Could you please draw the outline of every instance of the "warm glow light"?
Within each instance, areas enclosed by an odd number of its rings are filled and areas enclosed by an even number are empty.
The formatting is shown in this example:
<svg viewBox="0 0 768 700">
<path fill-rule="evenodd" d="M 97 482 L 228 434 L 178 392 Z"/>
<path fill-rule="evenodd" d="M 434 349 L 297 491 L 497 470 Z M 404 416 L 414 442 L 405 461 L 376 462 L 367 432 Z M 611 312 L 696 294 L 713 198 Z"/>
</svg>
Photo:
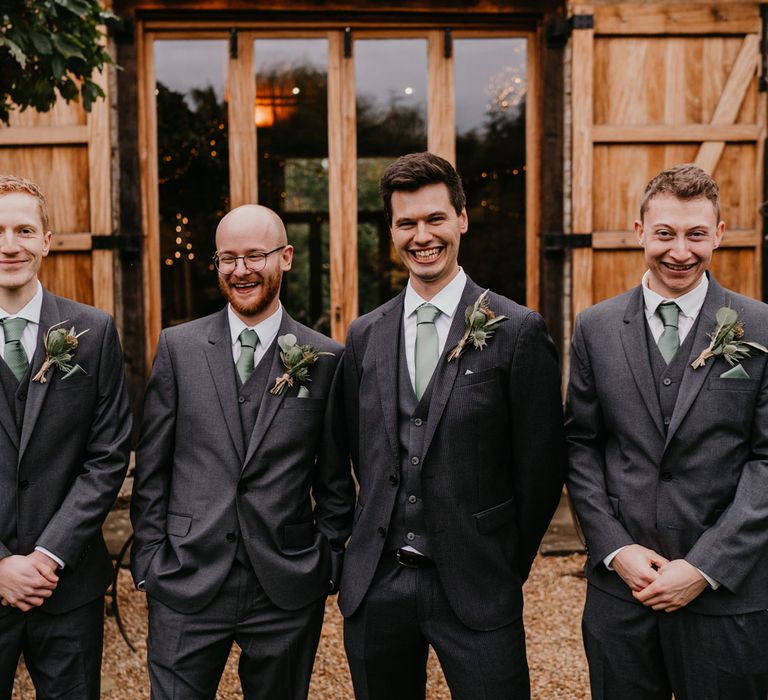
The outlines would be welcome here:
<svg viewBox="0 0 768 700">
<path fill-rule="evenodd" d="M 300 92 L 300 88 L 298 87 L 294 87 L 292 90 L 292 94 L 294 95 L 298 95 Z"/>
<path fill-rule="evenodd" d="M 187 242 L 186 247 L 187 250 L 191 250 L 193 246 L 192 247 L 192 243 L 188 243 Z"/>
<path fill-rule="evenodd" d="M 409 86 L 404 89 L 404 93 L 407 95 L 412 95 L 414 91 L 412 87 Z"/>
<path fill-rule="evenodd" d="M 175 240 L 176 244 L 179 245 L 182 243 L 182 239 L 181 237 L 177 237 Z"/>
<path fill-rule="evenodd" d="M 174 256 L 176 259 L 180 259 L 181 257 L 181 253 L 178 251 L 177 250 L 174 254 Z"/>
</svg>

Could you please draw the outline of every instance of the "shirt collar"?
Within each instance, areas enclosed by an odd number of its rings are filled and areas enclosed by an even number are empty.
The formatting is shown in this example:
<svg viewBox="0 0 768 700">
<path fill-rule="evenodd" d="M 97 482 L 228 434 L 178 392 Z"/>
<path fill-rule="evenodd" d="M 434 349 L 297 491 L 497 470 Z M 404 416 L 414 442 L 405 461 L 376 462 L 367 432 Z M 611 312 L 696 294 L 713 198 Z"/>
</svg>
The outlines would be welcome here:
<svg viewBox="0 0 768 700">
<path fill-rule="evenodd" d="M 268 348 L 278 333 L 282 321 L 283 311 L 282 305 L 278 304 L 277 310 L 270 316 L 254 326 L 249 326 L 239 317 L 235 313 L 230 304 L 228 304 L 227 309 L 232 345 L 238 342 L 241 332 L 246 329 L 250 329 L 256 331 L 259 341 L 263 348 Z"/>
<path fill-rule="evenodd" d="M 33 297 L 24 307 L 14 314 L 9 313 L 0 307 L 0 320 L 7 317 L 16 318 L 24 318 L 30 323 L 39 324 L 40 320 L 41 310 L 43 298 L 43 289 L 41 284 L 38 280 L 37 287 L 37 291 Z"/>
<path fill-rule="evenodd" d="M 703 274 L 700 282 L 694 289 L 679 297 L 672 299 L 668 299 L 656 293 L 648 287 L 648 280 L 650 272 L 647 270 L 642 279 L 642 289 L 643 293 L 646 317 L 650 318 L 655 314 L 658 307 L 663 301 L 672 301 L 678 305 L 682 314 L 691 319 L 696 318 L 703 305 L 708 289 L 708 278 L 706 274 Z"/>
<path fill-rule="evenodd" d="M 466 284 L 467 278 L 466 274 L 461 267 L 459 271 L 452 281 L 450 282 L 428 302 L 421 297 L 412 287 L 410 279 L 407 285 L 404 300 L 404 315 L 406 318 L 413 314 L 418 307 L 425 303 L 429 303 L 438 308 L 442 314 L 445 314 L 448 318 L 452 318 L 460 302 Z"/>
</svg>

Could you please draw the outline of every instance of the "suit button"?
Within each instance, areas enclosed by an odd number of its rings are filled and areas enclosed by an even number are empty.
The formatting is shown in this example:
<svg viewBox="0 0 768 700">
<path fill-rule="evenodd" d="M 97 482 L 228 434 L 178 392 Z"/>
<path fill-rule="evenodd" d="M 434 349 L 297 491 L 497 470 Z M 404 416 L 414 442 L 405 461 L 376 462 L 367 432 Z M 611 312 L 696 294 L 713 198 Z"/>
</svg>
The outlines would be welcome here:
<svg viewBox="0 0 768 700">
<path fill-rule="evenodd" d="M 408 498 L 409 503 L 413 503 L 412 504 L 417 502 L 417 497 L 414 495 L 410 495 Z"/>
<path fill-rule="evenodd" d="M 25 402 L 27 397 L 26 393 L 23 393 L 18 395 L 18 399 L 22 402 Z"/>
<path fill-rule="evenodd" d="M 672 380 L 668 378 L 665 378 L 663 381 L 663 385 L 666 386 L 670 386 L 672 382 Z"/>
<path fill-rule="evenodd" d="M 413 465 L 417 465 L 420 463 L 420 459 L 418 456 L 413 456 L 410 461 Z"/>
<path fill-rule="evenodd" d="M 406 536 L 406 537 L 409 541 L 413 541 L 415 538 L 415 534 L 412 532 L 408 532 Z"/>
<path fill-rule="evenodd" d="M 25 480 L 19 482 L 19 489 L 22 490 L 27 489 L 30 485 L 29 481 Z"/>
<path fill-rule="evenodd" d="M 399 479 L 397 475 L 393 474 L 392 473 L 389 477 L 389 481 L 392 485 L 396 485 L 399 483 Z"/>
<path fill-rule="evenodd" d="M 671 418 L 667 417 L 665 417 L 664 420 L 664 425 L 669 425 L 671 421 Z"/>
<path fill-rule="evenodd" d="M 238 402 L 241 404 L 245 402 L 245 400 L 246 400 L 244 396 L 239 396 L 238 398 Z"/>
<path fill-rule="evenodd" d="M 248 490 L 247 486 L 245 484 L 241 483 L 239 483 L 237 488 L 237 492 L 240 494 L 245 494 Z"/>
<path fill-rule="evenodd" d="M 378 527 L 377 530 L 377 534 L 381 537 L 385 537 L 387 533 L 387 532 L 386 528 L 382 527 Z"/>
<path fill-rule="evenodd" d="M 235 534 L 235 533 L 230 532 L 226 534 L 226 540 L 229 542 L 235 542 L 237 538 Z"/>
<path fill-rule="evenodd" d="M 419 427 L 421 426 L 423 422 L 421 418 L 415 418 L 413 422 L 415 426 Z"/>
<path fill-rule="evenodd" d="M 666 471 L 661 473 L 661 480 L 664 481 L 670 481 L 674 480 L 674 475 L 670 472 Z"/>
</svg>

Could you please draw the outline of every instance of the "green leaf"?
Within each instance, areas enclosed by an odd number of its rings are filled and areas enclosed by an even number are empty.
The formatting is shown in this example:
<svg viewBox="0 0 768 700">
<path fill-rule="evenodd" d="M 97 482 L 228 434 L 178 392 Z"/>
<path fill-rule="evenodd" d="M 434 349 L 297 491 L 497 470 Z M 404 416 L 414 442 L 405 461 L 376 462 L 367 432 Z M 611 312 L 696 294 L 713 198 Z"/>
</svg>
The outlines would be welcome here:
<svg viewBox="0 0 768 700">
<path fill-rule="evenodd" d="M 755 341 L 742 341 L 742 343 L 751 347 L 759 351 L 759 352 L 768 353 L 768 348 L 759 343 Z"/>
<path fill-rule="evenodd" d="M 48 55 L 52 53 L 53 49 L 51 42 L 45 34 L 38 32 L 30 32 L 28 36 L 38 54 Z"/>
<path fill-rule="evenodd" d="M 730 326 L 738 320 L 738 313 L 729 307 L 721 307 L 716 314 L 717 323 L 721 326 Z"/>
<path fill-rule="evenodd" d="M 10 53 L 22 69 L 26 68 L 27 58 L 26 54 L 23 51 L 16 43 L 6 37 L 0 36 L 0 47 L 7 47 Z"/>
<path fill-rule="evenodd" d="M 282 351 L 287 353 L 290 349 L 296 345 L 297 339 L 295 335 L 289 333 L 282 336 L 279 336 L 277 340 L 279 346 Z"/>
<path fill-rule="evenodd" d="M 53 33 L 51 37 L 53 44 L 56 49 L 65 59 L 76 58 L 84 58 L 84 57 L 79 47 L 66 39 L 66 38 L 59 34 Z"/>
</svg>

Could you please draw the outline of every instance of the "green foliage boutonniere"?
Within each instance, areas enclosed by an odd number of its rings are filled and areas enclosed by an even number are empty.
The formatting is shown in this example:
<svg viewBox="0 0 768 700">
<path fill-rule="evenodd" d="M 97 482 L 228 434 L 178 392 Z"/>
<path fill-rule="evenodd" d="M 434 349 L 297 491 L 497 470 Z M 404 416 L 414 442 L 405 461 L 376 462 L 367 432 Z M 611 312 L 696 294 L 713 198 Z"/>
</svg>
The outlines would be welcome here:
<svg viewBox="0 0 768 700">
<path fill-rule="evenodd" d="M 298 344 L 296 336 L 291 333 L 278 337 L 277 341 L 281 351 L 280 356 L 286 371 L 283 375 L 276 378 L 275 383 L 269 394 L 280 396 L 287 387 L 293 387 L 295 382 L 301 384 L 311 381 L 309 374 L 310 369 L 321 355 L 333 355 L 333 353 L 317 351 L 309 344 L 302 345 Z"/>
<path fill-rule="evenodd" d="M 478 298 L 474 304 L 467 307 L 465 313 L 466 328 L 464 334 L 459 342 L 451 351 L 447 358 L 448 362 L 458 358 L 467 345 L 471 345 L 476 349 L 482 350 L 487 345 L 487 341 L 493 336 L 497 325 L 508 318 L 502 315 L 496 315 L 490 308 L 488 302 L 489 289 L 486 289 Z"/>
<path fill-rule="evenodd" d="M 738 313 L 729 307 L 721 307 L 717 312 L 716 317 L 717 325 L 714 330 L 709 336 L 711 340 L 710 344 L 696 359 L 691 365 L 693 369 L 703 366 L 708 358 L 722 355 L 731 367 L 737 364 L 740 360 L 758 353 L 767 353 L 768 349 L 760 343 L 743 340 L 744 334 L 744 324 L 739 318 Z"/>
<path fill-rule="evenodd" d="M 73 368 L 70 362 L 73 358 L 74 352 L 78 345 L 78 338 L 88 332 L 89 328 L 76 334 L 74 326 L 69 329 L 56 327 L 68 322 L 62 321 L 50 327 L 46 333 L 44 339 L 45 359 L 40 369 L 32 380 L 42 384 L 46 382 L 46 373 L 52 366 L 57 368 L 64 373 L 72 372 Z"/>
</svg>

